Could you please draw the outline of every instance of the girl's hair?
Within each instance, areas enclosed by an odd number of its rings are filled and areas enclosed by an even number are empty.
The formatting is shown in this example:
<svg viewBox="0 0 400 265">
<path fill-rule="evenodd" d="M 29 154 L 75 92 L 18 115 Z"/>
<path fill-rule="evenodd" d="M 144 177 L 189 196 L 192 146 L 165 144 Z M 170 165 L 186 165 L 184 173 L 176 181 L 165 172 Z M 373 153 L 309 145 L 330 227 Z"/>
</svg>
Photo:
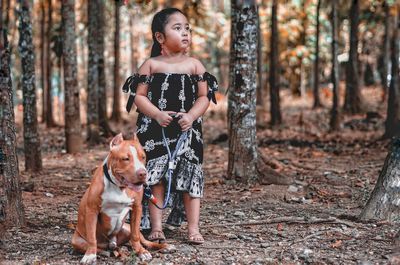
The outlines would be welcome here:
<svg viewBox="0 0 400 265">
<path fill-rule="evenodd" d="M 165 26 L 168 22 L 169 17 L 173 14 L 178 12 L 184 15 L 182 11 L 176 8 L 167 8 L 162 10 L 155 14 L 154 18 L 153 18 L 151 27 L 153 40 L 153 44 L 151 52 L 151 57 L 155 57 L 161 55 L 161 46 L 159 42 L 157 41 L 155 36 L 156 32 L 159 32 L 164 34 L 164 28 Z"/>
</svg>

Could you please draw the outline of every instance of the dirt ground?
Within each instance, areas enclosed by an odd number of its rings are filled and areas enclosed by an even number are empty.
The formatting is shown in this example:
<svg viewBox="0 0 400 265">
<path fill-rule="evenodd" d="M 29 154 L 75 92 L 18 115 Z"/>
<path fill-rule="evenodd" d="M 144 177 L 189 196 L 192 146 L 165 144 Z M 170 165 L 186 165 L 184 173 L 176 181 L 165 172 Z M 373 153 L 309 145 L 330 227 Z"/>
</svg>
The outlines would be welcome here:
<svg viewBox="0 0 400 265">
<path fill-rule="evenodd" d="M 317 110 L 311 110 L 312 100 L 308 95 L 301 99 L 292 98 L 284 93 L 282 105 L 284 124 L 278 128 L 271 129 L 268 124 L 269 116 L 261 110 L 258 111 L 258 138 L 259 152 L 268 159 L 268 164 L 278 172 L 293 178 L 293 184 L 285 186 L 271 185 L 257 185 L 249 187 L 225 179 L 228 160 L 228 144 L 221 135 L 228 132 L 225 118 L 226 104 L 222 102 L 207 113 L 204 126 L 205 142 L 205 169 L 206 188 L 201 210 L 201 229 L 206 241 L 203 245 L 195 246 L 186 243 L 186 227 L 165 227 L 167 242 L 174 245 L 178 251 L 166 254 L 152 251 L 153 259 L 149 264 L 389 264 L 392 257 L 393 239 L 399 227 L 385 222 L 360 222 L 357 218 L 375 184 L 388 150 L 389 140 L 379 140 L 383 133 L 386 105 L 380 102 L 380 92 L 378 88 L 365 88 L 363 92 L 368 101 L 369 110 L 379 115 L 345 116 L 341 133 L 328 133 L 329 107 Z M 26 212 L 27 227 L 9 229 L 0 245 L 0 264 L 78 264 L 83 255 L 73 252 L 70 242 L 77 219 L 78 203 L 91 179 L 91 171 L 102 162 L 108 151 L 108 142 L 76 155 L 67 155 L 63 150 L 64 138 L 62 128 L 47 129 L 41 124 L 44 171 L 32 176 L 23 171 L 24 162 L 20 127 L 18 146 L 21 177 L 24 184 L 23 198 Z M 133 254 L 123 261 L 113 255 L 98 257 L 98 264 L 135 264 L 139 262 Z M 324 97 L 325 106 L 329 105 Z"/>
</svg>

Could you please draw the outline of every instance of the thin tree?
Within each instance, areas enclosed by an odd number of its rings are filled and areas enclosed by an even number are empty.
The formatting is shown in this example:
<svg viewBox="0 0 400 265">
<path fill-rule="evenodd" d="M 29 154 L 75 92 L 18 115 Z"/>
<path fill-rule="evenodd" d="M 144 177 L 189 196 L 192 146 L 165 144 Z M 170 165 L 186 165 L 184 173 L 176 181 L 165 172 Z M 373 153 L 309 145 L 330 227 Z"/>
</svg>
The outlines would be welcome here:
<svg viewBox="0 0 400 265">
<path fill-rule="evenodd" d="M 282 119 L 280 107 L 280 97 L 279 93 L 280 89 L 279 78 L 279 53 L 278 46 L 279 40 L 277 20 L 278 0 L 273 0 L 272 4 L 271 27 L 271 37 L 270 46 L 271 44 L 270 53 L 270 71 L 269 76 L 270 98 L 271 125 L 278 125 L 282 123 Z"/>
<path fill-rule="evenodd" d="M 259 9 L 257 9 L 257 14 L 258 18 L 257 29 L 258 38 L 257 47 L 258 52 L 257 63 L 257 76 L 258 80 L 257 87 L 257 105 L 261 106 L 263 102 L 263 66 L 262 47 L 262 32 L 260 24 L 259 13 Z"/>
<path fill-rule="evenodd" d="M 98 76 L 99 96 L 98 100 L 99 120 L 99 126 L 101 133 L 103 137 L 108 137 L 116 134 L 111 130 L 111 129 L 108 123 L 107 110 L 107 103 L 105 71 L 105 55 L 104 57 L 105 49 L 105 0 L 98 0 L 97 5 L 98 10 L 98 14 L 97 21 L 98 19 L 97 38 L 97 53 L 99 57 L 98 66 Z"/>
<path fill-rule="evenodd" d="M 46 35 L 46 13 L 45 0 L 41 0 L 40 3 L 41 16 L 40 25 L 40 83 L 42 91 L 42 104 L 41 111 L 42 109 L 41 115 L 42 119 L 41 122 L 44 123 L 46 119 L 46 101 L 45 84 L 46 86 L 45 77 L 45 65 L 46 61 L 45 56 L 46 49 L 45 51 Z"/>
<path fill-rule="evenodd" d="M 400 101 L 399 68 L 399 49 L 400 33 L 399 26 L 400 22 L 399 15 L 400 14 L 398 5 L 396 5 L 396 14 L 393 18 L 393 32 L 391 42 L 391 62 L 392 66 L 391 70 L 391 79 L 388 98 L 387 116 L 385 124 L 385 132 L 384 137 L 400 136 Z"/>
<path fill-rule="evenodd" d="M 121 122 L 121 116 L 120 103 L 121 105 L 120 96 L 120 80 L 119 73 L 120 49 L 119 44 L 120 40 L 119 36 L 120 32 L 119 27 L 120 29 L 120 14 L 119 10 L 120 6 L 120 2 L 121 1 L 117 0 L 115 2 L 115 20 L 114 43 L 114 79 L 113 102 L 113 109 L 111 119 L 117 122 Z"/>
<path fill-rule="evenodd" d="M 229 144 L 228 178 L 237 180 L 246 183 L 252 183 L 258 180 L 258 176 L 256 167 L 257 161 L 256 118 L 256 87 L 257 63 L 257 45 L 253 45 L 257 42 L 257 6 L 255 0 L 249 1 L 239 1 L 233 0 L 231 3 L 231 24 L 230 79 L 230 91 L 228 101 Z"/>
<path fill-rule="evenodd" d="M 46 123 L 47 127 L 54 127 L 56 124 L 54 120 L 53 114 L 52 95 L 52 60 L 51 56 L 52 52 L 51 46 L 52 34 L 53 21 L 52 16 L 53 11 L 52 0 L 47 0 L 48 12 L 47 32 L 46 45 L 46 71 L 45 69 L 46 77 L 46 81 L 47 83 L 45 91 L 46 103 Z"/>
<path fill-rule="evenodd" d="M 390 49 L 390 31 L 391 33 L 390 26 L 390 6 L 388 2 L 389 1 L 384 1 L 383 5 L 384 9 L 384 35 L 382 55 L 382 88 L 383 92 L 382 101 L 385 101 L 388 93 L 389 87 L 389 82 L 388 77 L 389 71 Z"/>
<path fill-rule="evenodd" d="M 77 75 L 77 54 L 75 42 L 76 38 L 75 27 L 75 0 L 62 0 L 62 23 L 63 45 L 64 81 L 65 103 L 65 125 L 66 149 L 68 153 L 75 153 L 80 151 L 82 147 L 81 125 L 80 120 L 80 112 L 79 91 Z"/>
<path fill-rule="evenodd" d="M 0 12 L 0 121 L 1 125 L 0 130 L 0 232 L 8 225 L 21 226 L 25 225 L 24 208 L 22 201 L 20 186 L 20 180 L 18 168 L 18 160 L 16 152 L 16 131 L 13 101 L 12 80 L 10 72 L 10 52 L 5 28 L 3 26 L 3 21 L 2 12 Z M 3 10 L 4 2 L 0 0 L 0 10 Z M 0 238 L 5 234 L 2 232 Z"/>
<path fill-rule="evenodd" d="M 89 145 L 93 145 L 100 142 L 99 119 L 99 83 L 99 77 L 98 68 L 99 58 L 97 45 L 98 37 L 97 38 L 98 30 L 97 32 L 98 24 L 98 16 L 97 1 L 88 1 L 88 36 L 90 36 L 88 39 L 88 77 L 87 100 L 87 121 L 88 139 Z"/>
<path fill-rule="evenodd" d="M 346 88 L 345 97 L 344 110 L 349 113 L 354 114 L 362 112 L 364 109 L 364 105 L 359 83 L 358 44 L 359 10 L 360 9 L 359 4 L 360 6 L 359 0 L 352 0 L 351 4 L 350 13 L 350 41 L 349 60 L 347 64 L 346 75 Z"/>
<path fill-rule="evenodd" d="M 315 52 L 314 73 L 314 80 L 313 99 L 314 97 L 313 109 L 318 108 L 322 106 L 320 99 L 319 92 L 320 79 L 319 72 L 320 74 L 319 63 L 320 59 L 319 58 L 319 47 L 320 27 L 320 21 L 319 21 L 321 5 L 321 0 L 318 0 L 317 6 L 316 9 L 316 33 Z"/>
<path fill-rule="evenodd" d="M 335 131 L 339 129 L 340 125 L 339 97 L 339 76 L 338 53 L 338 16 L 337 12 L 338 6 L 338 0 L 332 0 L 331 20 L 332 26 L 332 71 L 331 75 L 333 86 L 333 100 L 331 112 L 330 123 L 330 130 Z"/>
<path fill-rule="evenodd" d="M 32 38 L 32 28 L 30 16 L 30 7 L 29 5 L 30 1 L 26 0 L 19 0 L 19 8 L 18 12 L 19 22 L 19 50 L 21 59 L 22 71 L 23 108 L 24 140 L 25 166 L 25 170 L 36 172 L 42 170 L 42 164 L 40 142 L 39 134 L 38 134 L 36 102 L 35 75 L 35 69 L 34 48 Z"/>
</svg>

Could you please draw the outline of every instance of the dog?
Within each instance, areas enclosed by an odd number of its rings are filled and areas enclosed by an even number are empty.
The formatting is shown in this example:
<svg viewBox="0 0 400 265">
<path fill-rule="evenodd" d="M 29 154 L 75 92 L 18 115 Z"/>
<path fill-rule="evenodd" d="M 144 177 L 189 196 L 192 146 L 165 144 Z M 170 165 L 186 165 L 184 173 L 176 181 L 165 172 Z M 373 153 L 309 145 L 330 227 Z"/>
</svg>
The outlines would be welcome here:
<svg viewBox="0 0 400 265">
<path fill-rule="evenodd" d="M 165 243 L 158 243 L 145 240 L 140 230 L 140 224 L 142 213 L 142 208 L 143 186 L 147 179 L 147 172 L 145 168 L 146 155 L 135 134 L 132 140 L 124 140 L 121 133 L 113 138 L 110 144 L 110 152 L 101 166 L 97 168 L 94 174 L 90 185 L 81 200 L 78 212 L 78 221 L 75 232 L 72 238 L 72 245 L 74 249 L 81 253 L 85 254 L 81 261 L 82 264 L 92 264 L 96 263 L 97 253 L 102 251 L 113 250 L 129 241 L 133 249 L 140 259 L 145 261 L 153 259 L 151 255 L 143 246 L 153 249 L 167 249 L 170 247 Z M 131 209 L 131 217 L 130 224 L 125 223 L 127 216 Z"/>
</svg>

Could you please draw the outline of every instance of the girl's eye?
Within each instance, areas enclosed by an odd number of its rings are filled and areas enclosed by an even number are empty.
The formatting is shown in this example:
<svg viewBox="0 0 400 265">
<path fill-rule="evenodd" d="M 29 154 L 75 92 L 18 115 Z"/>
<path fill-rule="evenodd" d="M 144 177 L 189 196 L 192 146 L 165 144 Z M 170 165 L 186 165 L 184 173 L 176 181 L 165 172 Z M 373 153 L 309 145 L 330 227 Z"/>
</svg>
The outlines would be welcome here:
<svg viewBox="0 0 400 265">
<path fill-rule="evenodd" d="M 180 30 L 182 28 L 180 27 L 175 27 L 175 30 Z"/>
<path fill-rule="evenodd" d="M 145 154 L 144 156 L 143 154 L 142 159 L 145 160 L 146 158 Z"/>
<path fill-rule="evenodd" d="M 129 161 L 129 157 L 125 157 L 121 159 L 124 161 Z"/>
</svg>

